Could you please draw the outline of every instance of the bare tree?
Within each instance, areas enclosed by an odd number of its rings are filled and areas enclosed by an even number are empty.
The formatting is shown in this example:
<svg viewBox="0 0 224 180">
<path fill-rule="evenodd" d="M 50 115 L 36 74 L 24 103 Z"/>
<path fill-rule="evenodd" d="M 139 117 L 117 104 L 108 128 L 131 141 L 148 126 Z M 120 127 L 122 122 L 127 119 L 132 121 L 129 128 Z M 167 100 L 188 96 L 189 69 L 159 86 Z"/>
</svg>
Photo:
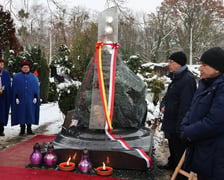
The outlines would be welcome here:
<svg viewBox="0 0 224 180">
<path fill-rule="evenodd" d="M 179 45 L 188 55 L 190 50 L 190 37 L 192 31 L 193 43 L 193 53 L 195 57 L 199 56 L 204 50 L 212 46 L 218 45 L 223 39 L 223 27 L 220 27 L 220 24 L 223 24 L 223 13 L 224 8 L 223 5 L 220 5 L 219 1 L 211 0 L 184 0 L 180 1 L 165 0 L 160 10 L 165 12 L 169 12 L 170 15 L 167 21 L 171 26 L 176 27 L 176 30 L 171 36 L 176 45 Z"/>
<path fill-rule="evenodd" d="M 150 60 L 155 62 L 164 61 L 167 57 L 171 51 L 182 50 L 186 52 L 189 57 L 190 51 L 190 38 L 192 34 L 193 40 L 192 44 L 193 48 L 193 57 L 198 58 L 203 51 L 209 47 L 221 44 L 224 40 L 223 35 L 223 27 L 224 9 L 223 5 L 220 1 L 210 0 L 175 0 L 177 1 L 169 0 L 164 0 L 161 6 L 156 13 L 152 13 L 144 17 L 144 41 L 145 49 L 148 49 L 148 52 L 151 56 Z"/>
</svg>

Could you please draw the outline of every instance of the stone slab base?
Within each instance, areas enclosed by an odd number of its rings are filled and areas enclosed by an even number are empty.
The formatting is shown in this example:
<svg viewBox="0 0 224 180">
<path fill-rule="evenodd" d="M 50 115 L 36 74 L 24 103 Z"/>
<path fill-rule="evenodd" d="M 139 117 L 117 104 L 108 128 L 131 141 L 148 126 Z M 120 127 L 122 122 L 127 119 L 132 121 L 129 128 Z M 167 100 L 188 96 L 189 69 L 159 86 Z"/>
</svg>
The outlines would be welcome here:
<svg viewBox="0 0 224 180">
<path fill-rule="evenodd" d="M 77 133 L 72 137 L 67 135 L 63 133 L 57 135 L 53 142 L 55 150 L 58 156 L 58 161 L 61 162 L 67 161 L 70 156 L 74 156 L 76 153 L 76 160 L 77 164 L 80 161 L 82 152 L 85 148 L 89 150 L 90 161 L 92 162 L 94 167 L 102 166 L 102 163 L 109 161 L 109 165 L 114 168 L 123 169 L 136 169 L 143 170 L 147 169 L 147 165 L 145 159 L 139 155 L 139 154 L 135 149 L 139 148 L 146 152 L 147 155 L 151 156 L 152 146 L 152 135 L 151 130 L 145 127 L 140 129 L 118 130 L 114 130 L 113 133 L 116 137 L 124 140 L 132 149 L 126 151 L 118 141 L 110 141 L 104 131 L 94 130 L 82 130 Z"/>
</svg>

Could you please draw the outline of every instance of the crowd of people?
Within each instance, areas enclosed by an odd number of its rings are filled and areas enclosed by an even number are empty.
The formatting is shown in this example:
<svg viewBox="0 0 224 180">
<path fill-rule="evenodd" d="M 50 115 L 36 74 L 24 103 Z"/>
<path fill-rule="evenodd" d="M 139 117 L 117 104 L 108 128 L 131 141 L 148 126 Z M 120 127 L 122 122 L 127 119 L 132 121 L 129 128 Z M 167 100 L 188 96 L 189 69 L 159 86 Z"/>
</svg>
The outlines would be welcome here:
<svg viewBox="0 0 224 180">
<path fill-rule="evenodd" d="M 27 61 L 22 62 L 20 66 L 21 66 L 21 72 L 16 73 L 13 77 L 12 82 L 11 79 L 10 74 L 8 70 L 4 69 L 4 60 L 0 57 L 0 107 L 1 111 L 0 116 L 0 136 L 5 136 L 4 132 L 4 128 L 8 123 L 9 113 L 11 108 L 11 126 L 20 125 L 20 131 L 19 135 L 22 136 L 26 134 L 25 131 L 27 125 L 27 134 L 35 134 L 32 130 L 32 124 L 39 125 L 40 96 L 40 89 L 38 79 L 34 74 L 30 72 L 31 64 Z"/>
<path fill-rule="evenodd" d="M 197 180 L 222 180 L 224 176 L 224 157 L 222 153 L 224 150 L 224 120 L 223 116 L 224 108 L 224 50 L 219 47 L 213 47 L 203 53 L 200 59 L 200 65 L 199 69 L 201 78 L 197 84 L 194 78 L 188 70 L 186 66 L 186 55 L 182 52 L 176 52 L 170 55 L 168 62 L 168 65 L 170 72 L 169 76 L 172 80 L 167 89 L 167 91 L 161 103 L 161 112 L 164 114 L 163 119 L 162 126 L 165 136 L 168 140 L 168 145 L 170 153 L 167 164 L 158 166 L 162 169 L 174 170 L 181 158 L 185 150 L 186 154 L 182 169 L 188 171 L 192 171 L 197 174 Z M 176 179 L 188 179 L 180 174 L 179 173 Z"/>
</svg>

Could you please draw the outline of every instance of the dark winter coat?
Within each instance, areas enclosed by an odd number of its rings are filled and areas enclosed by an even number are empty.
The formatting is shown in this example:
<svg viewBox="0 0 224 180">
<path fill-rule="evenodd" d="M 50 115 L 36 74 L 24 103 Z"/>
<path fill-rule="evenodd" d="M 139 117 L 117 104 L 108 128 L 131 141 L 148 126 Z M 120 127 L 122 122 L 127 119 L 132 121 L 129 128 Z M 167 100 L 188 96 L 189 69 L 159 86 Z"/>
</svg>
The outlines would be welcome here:
<svg viewBox="0 0 224 180">
<path fill-rule="evenodd" d="M 212 180 L 224 180 L 224 75 L 220 75 L 208 88 L 205 88 L 205 84 L 201 80 L 199 83 L 199 87 L 194 96 L 191 107 L 189 111 L 186 115 L 181 125 L 181 129 L 182 131 L 181 136 L 184 140 L 188 140 L 192 144 L 188 148 L 185 162 L 187 167 L 188 167 L 193 171 L 207 177 Z"/>
<path fill-rule="evenodd" d="M 165 106 L 164 118 L 163 119 L 162 126 L 162 130 L 166 133 L 164 134 L 178 133 L 179 131 L 180 123 L 188 110 L 195 91 L 196 89 L 196 82 L 192 74 L 189 72 L 187 67 L 185 66 L 186 67 L 181 67 L 185 69 L 179 73 L 173 74 L 171 78 L 173 80 L 172 81 L 168 87 L 167 91 L 163 99 L 162 105 L 160 106 Z"/>
<path fill-rule="evenodd" d="M 7 125 L 8 121 L 9 110 L 11 102 L 11 98 L 10 100 L 11 94 L 11 84 L 10 75 L 8 71 L 3 69 L 2 72 L 1 78 L 2 82 L 2 88 L 4 85 L 4 89 L 2 94 L 0 94 L 0 110 L 1 108 L 0 115 L 0 123 L 4 124 L 2 125 Z"/>
<path fill-rule="evenodd" d="M 38 125 L 39 123 L 39 119 L 40 99 L 40 92 L 38 80 L 36 76 L 32 73 L 24 73 L 20 72 L 16 74 L 15 74 L 13 78 L 12 87 L 12 102 L 11 125 L 24 124 L 34 124 Z M 36 105 L 33 101 L 34 98 L 37 98 L 37 102 Z M 16 103 L 16 98 L 20 99 L 19 100 L 19 104 Z"/>
</svg>

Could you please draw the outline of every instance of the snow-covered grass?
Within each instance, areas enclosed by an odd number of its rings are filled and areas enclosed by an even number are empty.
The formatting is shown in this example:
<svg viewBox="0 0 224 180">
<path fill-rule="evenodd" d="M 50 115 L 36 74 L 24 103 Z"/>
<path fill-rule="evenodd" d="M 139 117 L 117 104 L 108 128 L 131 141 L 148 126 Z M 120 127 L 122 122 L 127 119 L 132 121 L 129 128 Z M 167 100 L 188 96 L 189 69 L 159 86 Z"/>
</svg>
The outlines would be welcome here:
<svg viewBox="0 0 224 180">
<path fill-rule="evenodd" d="M 51 135 L 58 134 L 61 130 L 62 125 L 64 122 L 64 116 L 62 112 L 60 110 L 57 103 L 48 103 L 46 104 L 42 104 L 40 107 L 40 114 L 39 125 L 32 125 L 32 129 L 38 134 L 38 128 L 46 125 L 46 131 L 45 135 Z M 11 126 L 11 116 L 9 116 L 9 119 L 8 124 L 5 128 L 4 133 L 5 131 L 5 137 L 2 138 L 9 139 L 18 136 L 18 135 L 20 131 L 20 127 L 19 125 L 13 126 Z"/>
<path fill-rule="evenodd" d="M 41 105 L 40 110 L 40 125 L 38 126 L 44 125 L 48 123 L 47 130 L 46 134 L 53 135 L 51 134 L 56 134 L 61 131 L 62 125 L 64 122 L 64 115 L 60 110 L 58 106 L 58 103 L 47 103 L 49 104 L 45 104 Z M 35 129 L 35 126 L 34 127 Z"/>
</svg>

